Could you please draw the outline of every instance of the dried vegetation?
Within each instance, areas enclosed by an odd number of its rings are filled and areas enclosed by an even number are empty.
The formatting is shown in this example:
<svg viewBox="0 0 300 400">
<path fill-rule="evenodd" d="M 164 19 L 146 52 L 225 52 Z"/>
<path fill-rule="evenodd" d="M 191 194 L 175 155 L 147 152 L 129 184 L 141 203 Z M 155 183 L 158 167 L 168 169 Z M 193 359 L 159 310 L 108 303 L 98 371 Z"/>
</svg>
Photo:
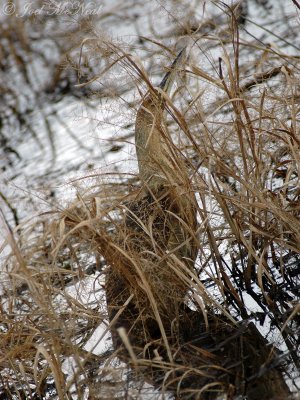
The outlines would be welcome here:
<svg viewBox="0 0 300 400">
<path fill-rule="evenodd" d="M 213 399 L 222 394 L 230 400 L 246 394 L 248 399 L 267 398 L 285 399 L 288 391 L 282 377 L 287 381 L 292 395 L 297 393 L 299 382 L 299 269 L 300 240 L 299 199 L 300 142 L 299 127 L 299 50 L 294 44 L 296 25 L 292 15 L 281 23 L 289 24 L 288 34 L 284 29 L 275 36 L 277 43 L 265 43 L 249 35 L 251 22 L 245 0 L 239 7 L 230 8 L 218 1 L 190 24 L 180 24 L 175 17 L 172 29 L 151 39 L 140 38 L 147 54 L 143 61 L 134 56 L 133 48 L 107 38 L 91 36 L 78 47 L 76 65 L 83 65 L 82 54 L 93 54 L 93 65 L 97 65 L 97 59 L 105 60 L 102 70 L 80 78 L 81 86 L 76 91 L 86 90 L 92 82 L 103 81 L 108 88 L 118 73 L 129 77 L 122 86 L 122 93 L 112 90 L 112 97 L 120 96 L 120 107 L 137 108 L 143 93 L 153 88 L 147 70 L 160 55 L 163 65 L 169 65 L 177 50 L 169 44 L 187 38 L 189 56 L 177 82 L 177 89 L 166 100 L 166 128 L 173 138 L 168 150 L 188 169 L 188 185 L 196 196 L 198 225 L 191 234 L 197 239 L 198 255 L 192 273 L 186 266 L 186 261 L 162 246 L 165 239 L 163 227 L 145 226 L 143 218 L 138 216 L 141 237 L 147 237 L 149 257 L 174 271 L 174 287 L 180 278 L 187 289 L 185 308 L 166 325 L 163 300 L 154 295 L 145 270 L 145 253 L 130 245 L 131 232 L 125 221 L 127 215 L 137 215 L 131 205 L 144 186 L 137 175 L 99 174 L 93 176 L 87 189 L 79 191 L 76 199 L 66 207 L 58 207 L 12 229 L 7 225 L 8 235 L 0 250 L 10 248 L 9 257 L 2 259 L 0 340 L 0 398 L 58 399 L 123 399 L 170 398 Z M 113 292 L 125 304 L 108 317 L 104 284 L 108 271 L 118 271 Z M 150 283 L 164 281 L 157 267 Z M 5 32 L 8 38 L 21 31 L 13 25 Z M 117 143 L 132 140 L 127 132 Z M 59 78 L 53 81 L 53 94 L 58 86 Z M 114 346 L 106 337 L 112 332 Z M 91 350 L 91 337 L 96 349 Z M 297 3 L 291 12 L 297 12 Z M 85 36 L 81 29 L 77 35 Z"/>
</svg>

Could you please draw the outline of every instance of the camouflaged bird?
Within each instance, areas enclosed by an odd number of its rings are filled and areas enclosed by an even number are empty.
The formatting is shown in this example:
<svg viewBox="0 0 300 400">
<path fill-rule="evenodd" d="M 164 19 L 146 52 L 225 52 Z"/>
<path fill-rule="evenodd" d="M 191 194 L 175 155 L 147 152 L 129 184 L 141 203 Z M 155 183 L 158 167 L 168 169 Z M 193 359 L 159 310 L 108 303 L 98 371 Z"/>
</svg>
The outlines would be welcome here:
<svg viewBox="0 0 300 400">
<path fill-rule="evenodd" d="M 182 50 L 163 79 L 158 89 L 150 88 L 144 97 L 137 113 L 135 125 L 135 143 L 141 187 L 137 196 L 130 203 L 126 204 L 126 216 L 122 246 L 131 259 L 127 259 L 127 272 L 121 272 L 117 268 L 111 269 L 108 274 L 106 286 L 109 312 L 112 318 L 132 293 L 134 296 L 130 304 L 124 312 L 136 317 L 136 325 L 131 323 L 126 327 L 129 333 L 138 330 L 141 324 L 144 332 L 140 332 L 141 343 L 145 343 L 158 335 L 162 327 L 169 335 L 172 325 L 178 318 L 189 288 L 190 277 L 197 253 L 197 237 L 196 201 L 185 165 L 181 157 L 174 153 L 173 143 L 164 123 L 164 118 L 168 95 L 185 56 L 185 50 Z M 163 324 L 158 329 L 157 322 L 158 315 Z"/>
</svg>

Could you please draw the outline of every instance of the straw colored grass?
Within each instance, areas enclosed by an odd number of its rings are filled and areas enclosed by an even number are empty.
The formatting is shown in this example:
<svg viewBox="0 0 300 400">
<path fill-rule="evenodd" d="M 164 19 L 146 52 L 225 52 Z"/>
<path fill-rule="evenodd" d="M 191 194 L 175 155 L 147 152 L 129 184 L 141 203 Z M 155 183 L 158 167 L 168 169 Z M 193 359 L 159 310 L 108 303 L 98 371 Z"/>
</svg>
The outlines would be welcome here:
<svg viewBox="0 0 300 400">
<path fill-rule="evenodd" d="M 206 47 L 215 46 L 219 50 L 216 57 L 210 55 L 210 64 L 202 65 L 198 33 L 190 34 L 189 57 L 173 94 L 165 97 L 165 123 L 170 136 L 166 141 L 168 150 L 177 161 L 188 169 L 187 194 L 197 198 L 197 227 L 188 226 L 179 213 L 170 216 L 188 230 L 197 244 L 198 256 L 192 269 L 179 251 L 170 252 L 163 248 L 164 232 L 153 231 L 133 209 L 132 205 L 143 186 L 138 177 L 115 184 L 115 174 L 94 177 L 95 183 L 68 205 L 36 217 L 11 231 L 7 224 L 7 237 L 2 247 L 11 250 L 2 267 L 1 335 L 0 354 L 2 398 L 46 398 L 47 393 L 58 399 L 85 398 L 95 399 L 142 398 L 152 394 L 187 399 L 213 399 L 223 395 L 230 399 L 247 394 L 249 399 L 265 398 L 282 399 L 288 396 L 287 379 L 292 392 L 297 392 L 299 312 L 298 302 L 300 237 L 299 202 L 299 83 L 298 57 L 241 38 L 236 14 L 225 8 L 228 17 L 225 40 L 212 34 L 206 38 Z M 92 39 L 93 50 L 106 55 L 110 67 L 100 77 L 121 66 L 139 85 L 139 93 L 154 89 L 142 63 L 117 44 L 106 40 Z M 97 355 L 87 347 L 94 332 L 100 325 L 103 329 L 99 337 L 102 342 L 108 332 L 113 340 Z M 148 241 L 145 248 L 137 249 L 136 229 L 128 226 L 128 216 L 135 218 L 142 240 Z M 106 306 L 113 300 L 111 296 L 116 296 L 117 309 L 109 313 Z M 251 61 L 246 63 L 241 54 L 254 52 Z M 165 52 L 166 48 L 158 46 L 157 51 Z"/>
</svg>

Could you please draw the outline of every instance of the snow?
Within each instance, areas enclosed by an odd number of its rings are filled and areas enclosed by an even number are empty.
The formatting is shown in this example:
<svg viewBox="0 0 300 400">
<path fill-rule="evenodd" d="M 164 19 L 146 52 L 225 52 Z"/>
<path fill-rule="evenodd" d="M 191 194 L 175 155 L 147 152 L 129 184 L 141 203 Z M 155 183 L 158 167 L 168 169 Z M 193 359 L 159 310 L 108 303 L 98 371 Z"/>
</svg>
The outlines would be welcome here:
<svg viewBox="0 0 300 400">
<path fill-rule="evenodd" d="M 23 221 L 33 213 L 51 208 L 51 196 L 53 192 L 58 203 L 66 204 L 74 198 L 79 187 L 89 184 L 89 179 L 84 179 L 88 174 L 102 175 L 114 171 L 133 174 L 137 172 L 137 164 L 135 158 L 133 138 L 121 142 L 121 151 L 113 152 L 108 150 L 126 134 L 133 134 L 133 128 L 123 128 L 124 123 L 134 119 L 134 111 L 129 112 L 122 108 L 121 113 L 110 112 L 121 106 L 118 100 L 94 100 L 93 108 L 79 101 L 66 97 L 56 105 L 45 105 L 42 110 L 42 114 L 47 117 L 53 134 L 53 138 L 42 120 L 40 110 L 33 110 L 29 120 L 37 135 L 36 139 L 27 132 L 21 132 L 27 139 L 20 139 L 16 147 L 21 160 L 14 160 L 13 168 L 7 168 L 0 179 L 7 197 L 18 200 L 22 207 L 18 209 L 20 219 Z M 123 10 L 120 2 L 114 1 L 119 13 L 126 12 L 131 18 L 130 22 L 121 23 L 121 19 L 111 20 L 111 26 L 107 23 L 96 28 L 127 44 L 136 43 L 136 31 L 150 38 L 149 19 L 154 24 L 156 32 L 161 32 L 162 37 L 169 32 L 169 22 L 174 16 L 162 2 L 147 1 L 144 5 L 133 3 L 131 7 L 126 3 Z M 270 44 L 275 47 L 284 44 L 278 36 L 284 36 L 284 27 L 277 23 L 276 15 L 290 15 L 295 13 L 295 8 L 291 2 L 273 1 L 270 11 L 264 10 L 254 1 L 249 1 L 249 16 L 246 30 L 241 32 L 241 39 L 260 38 L 256 42 L 264 46 Z M 97 296 L 102 289 L 103 282 L 96 281 L 94 277 L 88 277 L 66 290 L 68 295 L 85 305 L 98 301 Z M 96 354 L 101 354 L 111 347 L 110 335 L 105 324 L 101 323 L 95 330 L 85 347 L 86 351 Z M 39 60 L 32 63 L 31 74 L 39 79 L 34 79 L 37 91 L 48 78 L 41 71 L 46 70 Z M 208 58 L 201 57 L 201 68 L 211 68 L 210 60 L 217 60 L 219 49 L 210 49 Z M 243 294 L 248 309 L 254 312 L 261 310 L 249 295 Z M 195 6 L 186 0 L 178 11 L 178 19 Z M 71 357 L 64 361 L 65 372 L 72 375 L 75 365 Z M 25 110 L 26 103 L 34 101 L 31 93 L 24 92 L 20 99 Z M 286 53 L 293 54 L 299 50 L 294 43 L 284 43 Z M 24 81 L 18 80 L 19 74 L 17 70 L 12 70 L 11 74 L 16 76 L 16 85 L 24 86 Z M 111 10 L 111 2 L 102 1 L 101 11 Z M 5 234 L 4 224 L 0 224 L 0 247 Z M 136 46 L 136 56 L 143 58 L 147 54 Z M 10 224 L 13 218 L 5 205 L 4 211 Z M 212 199 L 209 203 L 209 211 L 213 216 L 215 211 Z M 195 17 L 200 19 L 203 11 L 202 7 L 198 7 Z M 215 95 L 211 89 L 206 95 L 209 102 Z M 0 167 L 6 164 L 6 160 L 0 160 Z M 168 45 L 173 41 L 167 38 L 164 43 Z M 153 65 L 152 70 L 158 70 L 154 61 Z M 267 327 L 261 331 L 266 333 Z M 56 150 L 53 154 L 52 147 Z"/>
</svg>

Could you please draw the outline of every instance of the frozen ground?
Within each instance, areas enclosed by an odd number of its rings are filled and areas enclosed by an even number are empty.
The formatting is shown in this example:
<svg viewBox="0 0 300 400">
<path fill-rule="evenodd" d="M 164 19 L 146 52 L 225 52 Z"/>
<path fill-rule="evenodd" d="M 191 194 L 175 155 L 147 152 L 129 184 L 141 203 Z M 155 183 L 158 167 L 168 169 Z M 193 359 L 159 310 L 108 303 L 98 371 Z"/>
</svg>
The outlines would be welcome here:
<svg viewBox="0 0 300 400">
<path fill-rule="evenodd" d="M 45 103 L 42 113 L 47 116 L 53 135 L 51 139 L 41 119 L 41 109 L 31 113 L 30 122 L 38 134 L 37 139 L 24 131 L 19 133 L 25 138 L 16 140 L 14 145 L 20 157 L 13 157 L 12 162 L 7 165 L 7 158 L 0 158 L 0 167 L 3 171 L 0 180 L 1 189 L 14 206 L 18 206 L 18 217 L 21 222 L 42 211 L 50 209 L 54 204 L 65 205 L 76 195 L 77 190 L 88 187 L 91 178 L 87 177 L 108 172 L 133 173 L 137 171 L 135 159 L 133 136 L 133 126 L 125 128 L 129 121 L 133 122 L 134 110 L 128 111 L 120 104 L 120 100 L 102 99 L 97 105 L 97 100 L 93 100 L 93 108 L 83 101 L 66 96 L 60 100 L 58 104 Z M 126 7 L 127 18 L 113 20 L 111 25 L 99 23 L 95 30 L 105 30 L 105 33 L 134 48 L 136 57 L 146 58 L 146 53 L 139 44 L 137 33 L 151 38 L 151 24 L 155 21 L 155 30 L 161 32 L 162 40 L 167 45 L 173 42 L 173 38 L 162 39 L 170 30 L 170 15 L 176 11 L 179 21 L 183 16 L 185 8 L 193 9 L 193 2 L 182 2 L 181 9 L 176 10 L 172 4 L 156 1 L 134 2 Z M 249 14 L 242 37 L 255 37 L 261 42 L 282 45 L 282 39 L 288 26 L 278 25 L 277 21 L 283 14 L 288 15 L 295 12 L 292 1 L 272 1 L 269 9 L 264 8 L 254 1 L 249 1 Z M 101 290 L 100 281 L 95 284 L 95 277 L 89 277 L 68 289 L 68 294 L 84 304 L 94 301 L 95 288 Z M 110 345 L 109 335 L 103 324 L 96 329 L 84 349 L 98 354 L 108 349 Z M 102 11 L 114 8 L 117 15 L 121 2 L 101 1 Z M 39 70 L 40 83 L 46 81 L 47 68 L 42 68 L 32 60 L 33 65 L 32 70 Z M 9 225 L 14 226 L 12 215 L 7 206 L 3 204 L 3 210 Z M 285 50 L 294 53 L 299 50 L 295 43 L 285 42 Z M 162 72 L 155 64 L 155 60 L 147 60 L 152 71 L 161 76 Z M 72 364 L 71 359 L 65 361 L 64 366 L 71 376 Z M 5 227 L 0 225 L 0 247 L 5 233 Z M 201 19 L 202 7 L 198 7 L 194 17 Z M 215 57 L 213 49 L 208 55 L 208 60 Z M 204 57 L 200 62 L 204 70 L 206 61 Z M 110 112 L 121 107 L 121 113 Z M 112 151 L 113 146 L 120 146 L 119 150 Z M 18 71 L 11 71 L 12 75 L 18 76 Z M 156 394 L 145 398 L 158 398 Z M 249 307 L 255 307 L 249 299 Z M 120 143 L 117 138 L 123 138 Z M 22 79 L 19 84 L 24 85 Z M 26 97 L 22 101 L 26 102 Z"/>
</svg>

